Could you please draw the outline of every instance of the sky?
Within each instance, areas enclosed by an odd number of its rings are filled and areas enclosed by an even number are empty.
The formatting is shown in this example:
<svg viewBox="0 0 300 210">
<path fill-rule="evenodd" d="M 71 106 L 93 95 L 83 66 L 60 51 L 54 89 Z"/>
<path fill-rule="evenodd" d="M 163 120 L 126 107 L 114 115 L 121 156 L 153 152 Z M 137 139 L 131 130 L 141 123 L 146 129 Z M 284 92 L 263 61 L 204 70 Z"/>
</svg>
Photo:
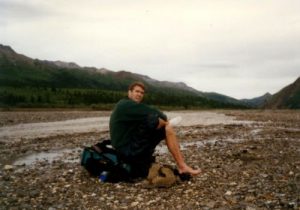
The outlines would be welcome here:
<svg viewBox="0 0 300 210">
<path fill-rule="evenodd" d="M 30 57 L 42 60 L 74 62 L 81 66 L 104 68 L 114 71 L 124 70 L 135 73 L 142 74 L 161 81 L 182 82 L 200 91 L 209 92 L 215 92 L 239 99 L 259 97 L 267 92 L 273 94 L 295 81 L 300 75 L 300 0 L 294 0 L 163 0 L 87 0 L 0 0 L 0 44 L 11 46 L 15 51 Z"/>
</svg>

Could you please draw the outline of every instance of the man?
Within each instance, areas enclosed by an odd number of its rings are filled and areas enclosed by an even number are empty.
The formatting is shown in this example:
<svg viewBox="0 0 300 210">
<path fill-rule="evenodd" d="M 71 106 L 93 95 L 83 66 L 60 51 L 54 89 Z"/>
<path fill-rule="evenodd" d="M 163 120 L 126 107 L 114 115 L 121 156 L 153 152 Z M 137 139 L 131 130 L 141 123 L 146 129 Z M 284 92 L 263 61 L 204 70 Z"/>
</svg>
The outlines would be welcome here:
<svg viewBox="0 0 300 210">
<path fill-rule="evenodd" d="M 143 177 L 147 176 L 149 167 L 154 160 L 152 156 L 156 147 L 162 139 L 166 139 L 166 144 L 174 159 L 177 165 L 179 173 L 187 173 L 191 175 L 196 175 L 200 173 L 201 169 L 194 169 L 187 165 L 180 150 L 177 138 L 172 126 L 167 119 L 167 116 L 160 111 L 156 109 L 141 103 L 143 99 L 145 91 L 145 87 L 143 83 L 139 82 L 135 82 L 129 86 L 128 93 L 128 99 L 121 99 L 116 105 L 110 119 L 110 129 L 111 143 L 123 159 L 132 165 L 133 173 L 133 177 Z"/>
</svg>

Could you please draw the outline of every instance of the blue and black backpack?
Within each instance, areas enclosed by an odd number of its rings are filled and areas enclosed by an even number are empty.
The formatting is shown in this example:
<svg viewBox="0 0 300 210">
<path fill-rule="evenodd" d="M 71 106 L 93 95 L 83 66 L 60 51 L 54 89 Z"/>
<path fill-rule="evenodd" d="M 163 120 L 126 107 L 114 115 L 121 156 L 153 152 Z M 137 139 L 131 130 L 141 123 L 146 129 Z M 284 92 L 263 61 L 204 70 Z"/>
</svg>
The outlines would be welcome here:
<svg viewBox="0 0 300 210">
<path fill-rule="evenodd" d="M 103 141 L 94 145 L 89 147 L 85 147 L 81 155 L 81 164 L 92 176 L 99 177 L 104 171 L 106 175 L 105 181 L 108 182 L 131 181 L 130 174 L 131 170 L 131 166 L 120 159 L 115 149 L 112 148 L 110 140 L 103 140 Z"/>
</svg>

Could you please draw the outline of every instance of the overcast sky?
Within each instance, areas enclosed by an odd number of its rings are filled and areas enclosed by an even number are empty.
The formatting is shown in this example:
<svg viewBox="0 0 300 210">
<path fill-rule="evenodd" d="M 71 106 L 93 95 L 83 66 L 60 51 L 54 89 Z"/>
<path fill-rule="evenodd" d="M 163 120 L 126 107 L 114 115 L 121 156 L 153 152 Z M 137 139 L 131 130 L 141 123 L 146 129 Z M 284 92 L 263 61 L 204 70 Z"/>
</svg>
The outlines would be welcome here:
<svg viewBox="0 0 300 210">
<path fill-rule="evenodd" d="M 74 62 L 81 66 L 103 67 L 115 71 L 124 70 L 149 76 L 155 79 L 176 82 L 183 82 L 198 90 L 208 92 L 216 92 L 237 98 L 251 98 L 260 96 L 267 92 L 275 93 L 285 86 L 295 81 L 300 75 L 300 0 L 294 0 L 169 0 L 61 0 L 0 0 L 0 44 L 9 45 L 17 52 L 33 58 L 44 60 L 59 60 L 69 62 Z"/>
</svg>

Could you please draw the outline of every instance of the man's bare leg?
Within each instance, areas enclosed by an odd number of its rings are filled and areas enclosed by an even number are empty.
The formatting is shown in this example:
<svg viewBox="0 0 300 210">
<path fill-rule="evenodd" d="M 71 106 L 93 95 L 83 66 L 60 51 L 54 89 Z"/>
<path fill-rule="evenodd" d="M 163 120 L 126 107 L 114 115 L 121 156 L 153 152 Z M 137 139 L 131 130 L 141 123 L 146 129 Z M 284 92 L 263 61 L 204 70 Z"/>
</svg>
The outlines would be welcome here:
<svg viewBox="0 0 300 210">
<path fill-rule="evenodd" d="M 200 169 L 194 169 L 187 165 L 184 161 L 184 159 L 179 146 L 175 131 L 173 129 L 171 125 L 167 123 L 165 126 L 166 134 L 166 143 L 168 148 L 176 162 L 179 172 L 180 173 L 188 173 L 192 175 L 197 175 L 202 172 L 201 171 Z"/>
</svg>

